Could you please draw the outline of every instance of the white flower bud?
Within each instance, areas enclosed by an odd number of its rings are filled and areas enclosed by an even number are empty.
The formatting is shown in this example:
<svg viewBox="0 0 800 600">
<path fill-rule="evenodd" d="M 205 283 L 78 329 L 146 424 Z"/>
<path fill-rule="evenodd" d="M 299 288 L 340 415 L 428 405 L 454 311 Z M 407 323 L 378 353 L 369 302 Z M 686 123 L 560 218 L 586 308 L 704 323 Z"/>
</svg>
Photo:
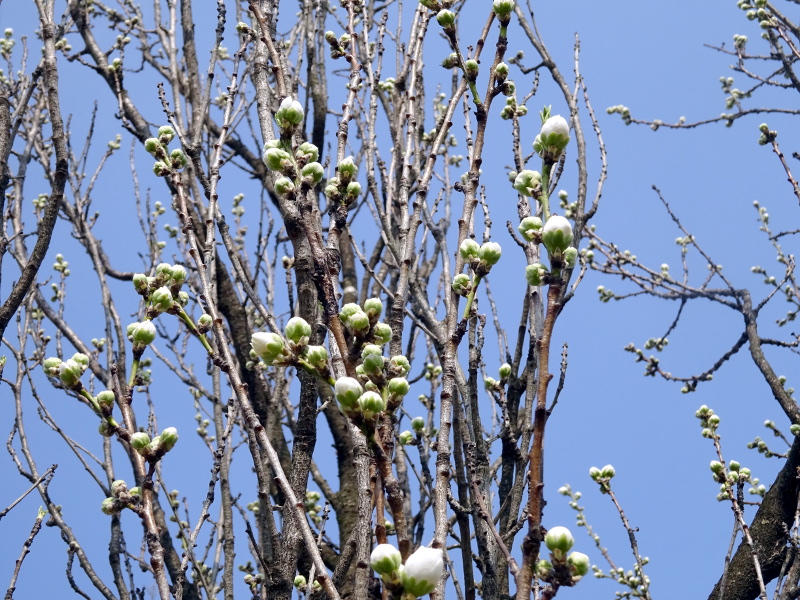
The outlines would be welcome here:
<svg viewBox="0 0 800 600">
<path fill-rule="evenodd" d="M 553 553 L 553 557 L 558 560 L 562 560 L 566 557 L 566 553 L 571 549 L 574 543 L 574 539 L 570 531 L 566 527 L 560 526 L 549 529 L 545 537 L 545 544 L 549 550 Z"/>
<path fill-rule="evenodd" d="M 401 574 L 401 579 L 404 591 L 406 593 L 419 597 L 429 594 L 434 590 L 443 573 L 444 568 L 442 550 L 437 548 L 421 547 L 407 559 Z"/>
</svg>

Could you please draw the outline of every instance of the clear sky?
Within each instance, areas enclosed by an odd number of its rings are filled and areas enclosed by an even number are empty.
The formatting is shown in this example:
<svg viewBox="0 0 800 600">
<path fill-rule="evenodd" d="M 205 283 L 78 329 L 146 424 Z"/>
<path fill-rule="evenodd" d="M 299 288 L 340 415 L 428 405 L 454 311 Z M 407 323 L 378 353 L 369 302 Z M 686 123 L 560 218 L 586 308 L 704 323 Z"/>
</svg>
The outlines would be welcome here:
<svg viewBox="0 0 800 600">
<path fill-rule="evenodd" d="M 606 6 L 587 0 L 560 1 L 536 7 L 540 32 L 563 72 L 571 73 L 574 33 L 581 39 L 581 66 L 609 153 L 609 177 L 595 223 L 600 236 L 628 249 L 654 268 L 668 262 L 676 273 L 680 262 L 676 230 L 650 186 L 657 185 L 690 231 L 737 285 L 750 287 L 757 299 L 766 293 L 760 277 L 749 272 L 752 265 L 774 266 L 774 253 L 758 229 L 754 199 L 768 207 L 774 223 L 789 222 L 796 203 L 774 154 L 756 144 L 761 119 L 777 130 L 788 156 L 798 135 L 797 121 L 771 117 L 742 119 L 729 129 L 720 124 L 678 132 L 623 125 L 620 117 L 604 113 L 607 106 L 626 104 L 636 117 L 674 121 L 684 115 L 689 122 L 715 116 L 726 110 L 718 77 L 728 76 L 731 59 L 703 45 L 732 45 L 732 35 L 743 32 L 757 45 L 758 25 L 745 19 L 733 0 L 687 4 L 621 1 Z M 774 443 L 762 421 L 772 419 L 788 435 L 788 423 L 747 356 L 738 356 L 694 394 L 680 394 L 680 385 L 646 378 L 623 346 L 661 336 L 675 318 L 677 304 L 642 298 L 601 304 L 594 289 L 601 284 L 620 293 L 626 288 L 616 280 L 590 273 L 558 322 L 554 349 L 569 343 L 568 383 L 547 427 L 545 526 L 566 525 L 574 531 L 577 549 L 589 554 L 592 561 L 606 568 L 590 539 L 574 526 L 574 516 L 556 489 L 565 483 L 582 492 L 588 518 L 619 566 L 630 568 L 633 563 L 618 516 L 588 476 L 589 467 L 613 463 L 618 473 L 612 484 L 638 536 L 640 552 L 649 557 L 653 598 L 705 597 L 719 577 L 732 528 L 731 507 L 714 499 L 718 491 L 707 465 L 715 456 L 711 442 L 702 438 L 694 410 L 706 403 L 722 416 L 723 450 L 769 484 L 780 465 L 776 459 L 766 460 L 744 446 L 758 435 Z M 701 372 L 734 343 L 743 325 L 735 312 L 696 300 L 687 309 L 662 358 L 662 366 L 678 376 Z M 55 529 L 45 529 L 35 541 L 18 586 L 17 598 L 70 593 L 63 575 L 64 549 Z M 75 112 L 75 128 L 86 127 L 88 98 L 98 99 L 100 147 L 120 130 L 114 120 L 115 102 L 94 76 L 80 79 L 62 76 L 67 111 Z M 33 494 L 0 523 L 0 585 L 7 583 L 40 501 Z M 97 488 L 92 488 L 81 508 L 74 501 L 89 485 L 86 475 L 65 459 L 51 488 L 82 519 L 97 521 L 106 535 Z M 117 173 L 129 176 L 126 144 L 109 165 L 115 174 L 99 178 L 97 207 L 108 221 L 133 218 L 129 191 L 121 190 Z M 492 203 L 496 240 L 512 246 L 503 224 L 515 214 L 516 199 L 501 170 L 484 167 L 484 180 Z M 488 279 L 501 308 L 514 314 L 525 285 L 519 255 L 507 263 Z M 41 381 L 40 390 L 76 436 L 91 436 L 96 423 L 71 417 L 78 408 Z M 31 30 L 29 0 L 5 0 L 0 7 L 0 29 Z M 37 422 L 31 409 L 27 424 L 44 441 L 38 448 L 41 468 L 64 458 L 63 443 Z M 0 462 L 0 510 L 27 487 L 8 458 Z M 559 591 L 564 598 L 613 598 L 615 584 L 588 577 L 575 588 Z M 62 223 L 43 272 L 60 251 L 78 266 L 82 257 Z M 126 255 L 127 244 L 123 238 L 109 248 L 125 270 L 139 269 L 139 257 Z M 77 329 L 88 337 L 98 337 L 97 325 L 83 305 L 74 314 Z M 531 120 L 543 104 L 553 104 L 553 113 L 567 114 L 562 99 L 540 95 L 529 103 Z M 7 388 L 0 387 L 0 422 L 9 432 L 14 414 Z M 773 94 L 750 104 L 797 106 L 794 97 Z M 72 281 L 73 300 L 98 304 L 95 289 L 82 290 Z M 791 358 L 775 354 L 776 370 L 794 380 Z M 489 145 L 511 161 L 506 139 L 497 136 Z M 140 167 L 144 186 L 163 192 L 145 165 Z M 222 195 L 238 193 L 237 182 L 223 180 Z M 148 115 L 155 120 L 162 118 L 154 93 Z M 569 158 L 563 185 L 574 197 L 569 170 L 573 166 Z M 176 488 L 187 489 L 194 484 L 173 473 Z M 94 549 L 98 563 L 106 556 L 105 540 Z M 515 29 L 509 27 L 509 52 L 515 51 Z M 181 460 L 192 461 L 188 442 Z M 442 58 L 425 56 L 431 67 Z M 489 373 L 499 365 L 486 358 Z M 185 420 L 188 399 L 181 394 Z M 595 162 L 589 182 L 598 176 Z M 768 327 L 779 314 L 764 319 Z M 163 427 L 171 416 L 159 415 Z M 205 489 L 205 466 L 199 487 Z M 2 268 L 14 271 L 7 258 Z M 705 274 L 696 269 L 696 282 Z"/>
</svg>

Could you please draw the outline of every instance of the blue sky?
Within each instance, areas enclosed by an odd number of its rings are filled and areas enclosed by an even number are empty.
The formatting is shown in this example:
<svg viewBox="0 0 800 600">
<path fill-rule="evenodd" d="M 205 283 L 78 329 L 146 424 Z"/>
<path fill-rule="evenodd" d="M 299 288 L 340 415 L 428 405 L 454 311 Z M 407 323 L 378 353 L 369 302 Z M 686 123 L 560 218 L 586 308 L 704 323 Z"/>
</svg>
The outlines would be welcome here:
<svg viewBox="0 0 800 600">
<path fill-rule="evenodd" d="M 579 0 L 536 7 L 539 29 L 564 74 L 571 72 L 574 33 L 581 36 L 581 66 L 609 153 L 609 177 L 596 223 L 600 236 L 630 250 L 653 267 L 665 262 L 678 269 L 680 251 L 673 241 L 678 234 L 650 186 L 657 185 L 688 228 L 738 285 L 750 287 L 756 297 L 765 292 L 760 278 L 749 271 L 756 264 L 772 267 L 775 255 L 757 227 L 754 199 L 768 207 L 774 223 L 788 222 L 796 201 L 771 150 L 757 145 L 759 117 L 743 119 L 729 129 L 720 124 L 679 132 L 624 126 L 618 116 L 605 114 L 605 107 L 624 103 L 636 117 L 695 121 L 726 111 L 718 77 L 729 75 L 730 58 L 703 46 L 732 43 L 732 34 L 745 33 L 757 45 L 758 29 L 730 0 L 687 5 L 622 1 L 605 10 L 593 2 Z M 680 386 L 646 378 L 623 346 L 660 336 L 674 319 L 676 304 L 641 298 L 601 305 L 594 290 L 599 284 L 622 292 L 619 282 L 590 273 L 557 324 L 554 348 L 569 343 L 569 368 L 566 388 L 548 426 L 546 442 L 546 526 L 568 525 L 576 535 L 576 547 L 600 565 L 600 556 L 574 525 L 574 516 L 556 489 L 565 482 L 582 491 L 588 518 L 619 565 L 629 569 L 633 562 L 618 517 L 588 476 L 588 468 L 612 463 L 618 472 L 613 485 L 633 526 L 638 527 L 639 550 L 649 557 L 653 597 L 676 597 L 690 589 L 702 597 L 719 577 L 733 521 L 728 505 L 718 503 L 707 463 L 715 457 L 710 441 L 702 439 L 694 411 L 706 403 L 722 416 L 723 450 L 768 484 L 779 467 L 777 460 L 767 461 L 745 447 L 757 434 L 772 442 L 762 423 L 771 418 L 788 434 L 788 424 L 746 355 L 734 358 L 716 377 L 692 395 L 680 394 Z M 664 368 L 678 375 L 702 371 L 738 338 L 741 324 L 735 312 L 698 300 L 690 305 L 661 359 Z M 18 587 L 18 598 L 67 589 L 62 573 L 64 549 L 54 529 L 45 529 L 36 539 Z M 0 554 L 0 582 L 7 582 L 40 501 L 31 495 L 0 524 L 4 542 Z M 494 234 L 499 242 L 511 244 L 501 223 L 513 217 L 515 202 L 502 172 L 484 167 L 484 180 L 493 203 Z M 524 287 L 518 262 L 504 262 L 489 280 L 502 312 L 514 309 Z M 111 220 L 127 218 L 131 196 L 113 176 L 101 177 L 97 206 Z M 95 423 L 73 418 L 75 407 L 43 383 L 39 387 L 76 436 L 93 434 Z M 94 87 L 100 105 L 100 147 L 120 129 L 113 120 L 115 106 L 106 88 Z M 62 76 L 68 111 L 75 111 L 75 128 L 86 127 L 85 96 L 74 92 L 85 80 Z M 31 21 L 20 21 L 30 7 L 27 0 L 5 0 L 0 13 L 0 27 L 24 31 Z M 575 588 L 558 592 L 565 598 L 612 598 L 615 586 L 589 577 Z M 46 441 L 38 448 L 41 468 L 61 459 L 64 451 L 58 439 L 35 423 L 31 410 L 28 424 Z M 88 485 L 82 472 L 63 464 L 51 488 L 66 498 Z M 0 508 L 25 489 L 10 460 L 0 461 L 0 475 L 4 482 Z M 530 103 L 527 149 L 535 132 L 530 126 L 541 104 L 553 103 L 553 112 L 565 114 L 564 101 L 541 94 Z M 797 139 L 798 129 L 789 119 L 765 118 L 785 145 Z M 72 505 L 78 519 L 100 520 L 98 491 L 81 506 Z M 129 270 L 140 264 L 122 242 L 109 250 Z M 95 321 L 75 310 L 76 327 L 88 337 L 97 336 Z M 74 300 L 97 303 L 95 292 L 70 283 Z M 793 106 L 791 99 L 774 93 L 751 104 Z M 127 176 L 127 145 L 108 166 Z M 153 93 L 137 90 L 151 104 L 148 115 L 155 120 L 163 118 Z M 0 402 L 0 420 L 9 430 L 14 411 L 8 402 Z M 774 354 L 778 372 L 793 373 L 791 358 Z M 228 198 L 239 191 L 235 178 L 223 179 L 221 193 Z M 162 193 L 146 165 L 141 167 L 143 185 Z M 49 255 L 71 246 L 63 228 Z M 502 156 L 506 137 L 489 138 L 488 148 Z M 78 264 L 81 258 L 74 245 L 68 259 Z M 94 550 L 98 561 L 105 556 L 105 542 Z M 511 26 L 509 52 L 515 51 L 515 30 Z M 569 191 L 571 162 L 562 185 Z M 426 54 L 426 63 L 433 65 L 442 58 Z M 181 459 L 192 461 L 188 442 Z M 487 358 L 489 372 L 499 366 Z M 185 393 L 173 401 L 189 402 Z M 85 85 L 99 86 L 91 77 Z"/>
</svg>

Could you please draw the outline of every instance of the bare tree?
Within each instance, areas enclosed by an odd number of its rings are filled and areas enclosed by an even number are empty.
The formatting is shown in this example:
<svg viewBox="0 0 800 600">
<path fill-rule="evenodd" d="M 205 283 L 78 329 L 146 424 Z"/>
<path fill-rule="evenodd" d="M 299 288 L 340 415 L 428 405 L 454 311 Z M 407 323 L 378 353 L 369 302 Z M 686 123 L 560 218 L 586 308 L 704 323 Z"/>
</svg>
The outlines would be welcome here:
<svg viewBox="0 0 800 600">
<path fill-rule="evenodd" d="M 708 371 L 681 379 L 689 391 L 745 345 L 794 425 L 798 406 L 759 350 L 766 343 L 793 349 L 796 342 L 760 338 L 756 323 L 763 303 L 781 294 L 797 299 L 792 259 L 761 305 L 726 279 L 687 231 L 683 248 L 696 249 L 712 268 L 701 284 L 641 265 L 591 230 L 606 177 L 605 147 L 581 72 L 577 37 L 568 77 L 549 54 L 530 7 L 495 0 L 491 7 L 424 0 L 418 5 L 347 0 L 336 6 L 321 2 L 218 1 L 214 8 L 187 0 L 139 3 L 36 0 L 37 39 L 6 29 L 0 51 L 7 64 L 0 87 L 3 291 L 0 334 L 9 359 L 0 375 L 16 407 L 7 450 L 66 543 L 68 584 L 83 597 L 144 598 L 147 585 L 160 598 L 258 597 L 397 598 L 550 598 L 588 573 L 589 565 L 565 528 L 544 524 L 545 427 L 566 379 L 566 356 L 550 344 L 557 321 L 589 267 L 622 277 L 650 294 L 685 302 L 703 296 L 741 312 L 745 325 L 732 350 Z M 719 482 L 725 485 L 745 538 L 713 597 L 740 598 L 780 575 L 786 599 L 797 595 L 791 527 L 796 504 L 796 444 L 748 530 L 740 504 L 746 477 L 720 458 Z M 43 423 L 92 487 L 82 498 L 57 497 L 36 457 L 40 438 L 27 432 Z M 784 75 L 794 66 L 796 28 L 772 6 L 764 4 L 772 60 Z M 68 75 L 73 93 L 77 82 L 115 107 L 114 114 L 95 108 L 69 120 L 63 82 Z M 651 597 L 634 533 L 619 507 L 635 558 L 635 574 L 614 576 L 631 597 Z M 760 83 L 745 94 L 726 87 L 739 111 L 723 118 L 731 122 L 748 112 L 737 103 L 775 78 L 750 71 L 744 43 L 736 41 L 737 67 Z M 591 475 L 618 506 L 610 466 Z M 40 270 L 55 230 L 58 252 L 51 273 Z M 674 378 L 640 350 L 631 348 L 653 374 Z M 721 454 L 713 411 L 699 414 Z M 90 496 L 98 498 L 86 521 L 70 517 Z M 187 493 L 169 486 L 185 472 L 195 484 Z M 504 298 L 494 300 L 491 283 L 500 268 Z M 121 132 L 101 150 L 97 140 L 112 126 Z M 88 541 L 107 531 L 107 556 Z M 35 225 L 26 222 L 26 199 L 34 196 Z M 119 193 L 111 208 L 101 197 L 109 186 Z M 506 314 L 507 297 L 517 294 L 516 315 Z M 764 129 L 764 139 L 780 155 L 774 132 Z M 496 200 L 517 193 L 516 210 Z M 42 513 L 24 546 L 35 543 Z M 625 107 L 614 107 L 628 123 L 635 121 Z M 780 253 L 779 238 L 762 224 Z M 64 418 L 65 396 L 75 415 Z"/>
</svg>

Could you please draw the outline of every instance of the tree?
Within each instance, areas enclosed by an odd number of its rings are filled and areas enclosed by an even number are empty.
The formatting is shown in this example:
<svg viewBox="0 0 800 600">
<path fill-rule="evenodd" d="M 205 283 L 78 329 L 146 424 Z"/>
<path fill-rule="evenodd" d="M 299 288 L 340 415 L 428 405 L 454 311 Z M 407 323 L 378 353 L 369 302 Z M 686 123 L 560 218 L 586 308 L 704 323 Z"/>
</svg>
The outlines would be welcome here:
<svg viewBox="0 0 800 600">
<path fill-rule="evenodd" d="M 416 7 L 349 1 L 337 7 L 322 3 L 218 2 L 212 18 L 188 0 L 149 7 L 72 0 L 59 17 L 52 0 L 37 0 L 39 40 L 27 41 L 8 29 L 0 51 L 8 62 L 0 105 L 5 271 L 0 331 L 9 359 L 2 379 L 16 405 L 8 452 L 43 504 L 28 546 L 46 517 L 67 544 L 67 579 L 76 593 L 114 598 L 142 597 L 195 598 L 249 593 L 261 598 L 320 597 L 551 597 L 589 572 L 588 559 L 563 526 L 545 520 L 545 428 L 566 380 L 566 357 L 557 368 L 553 330 L 591 267 L 683 302 L 702 295 L 724 303 L 731 297 L 747 323 L 757 321 L 740 288 L 682 284 L 620 252 L 591 229 L 606 179 L 606 149 L 581 72 L 577 39 L 568 78 L 547 50 L 530 11 L 510 0 L 497 0 L 472 24 L 473 8 L 426 0 Z M 761 533 L 759 518 L 777 503 L 790 527 L 795 448 L 752 523 L 754 542 L 780 545 L 773 554 L 737 552 L 725 580 L 737 598 L 754 597 L 738 590 L 762 563 L 765 583 L 792 557 L 784 530 Z M 36 457 L 41 438 L 30 433 L 35 411 L 93 488 L 81 499 L 53 493 L 63 468 L 43 469 Z M 114 99 L 116 138 L 97 150 L 111 117 L 98 109 L 66 123 L 62 116 L 66 78 Z M 628 522 L 636 572 L 607 574 L 635 596 L 650 598 L 645 565 Z M 794 31 L 774 7 L 763 7 L 773 49 L 789 43 Z M 735 506 L 748 478 L 720 458 L 716 473 Z M 775 373 L 766 378 L 794 424 L 795 402 Z M 34 199 L 36 226 L 25 224 L 25 206 L 38 180 L 50 187 Z M 602 492 L 611 494 L 611 465 L 590 472 Z M 60 249 L 50 274 L 41 268 L 54 231 Z M 107 531 L 108 566 L 87 539 Z M 120 195 L 108 207 L 97 190 L 110 178 Z M 131 176 L 117 183 L 123 145 L 128 145 Z M 792 70 L 792 54 L 772 52 L 785 72 Z M 27 59 L 42 44 L 40 64 L 28 70 Z M 700 413 L 715 442 L 714 414 Z M 668 375 L 634 347 L 651 372 Z M 689 390 L 707 376 L 684 377 Z M 683 249 L 700 248 L 687 231 Z M 87 305 L 102 306 L 103 314 L 85 314 Z M 752 58 L 736 43 L 740 64 Z M 794 284 L 789 267 L 779 288 Z M 491 294 L 496 274 L 504 297 Z"/>
</svg>

